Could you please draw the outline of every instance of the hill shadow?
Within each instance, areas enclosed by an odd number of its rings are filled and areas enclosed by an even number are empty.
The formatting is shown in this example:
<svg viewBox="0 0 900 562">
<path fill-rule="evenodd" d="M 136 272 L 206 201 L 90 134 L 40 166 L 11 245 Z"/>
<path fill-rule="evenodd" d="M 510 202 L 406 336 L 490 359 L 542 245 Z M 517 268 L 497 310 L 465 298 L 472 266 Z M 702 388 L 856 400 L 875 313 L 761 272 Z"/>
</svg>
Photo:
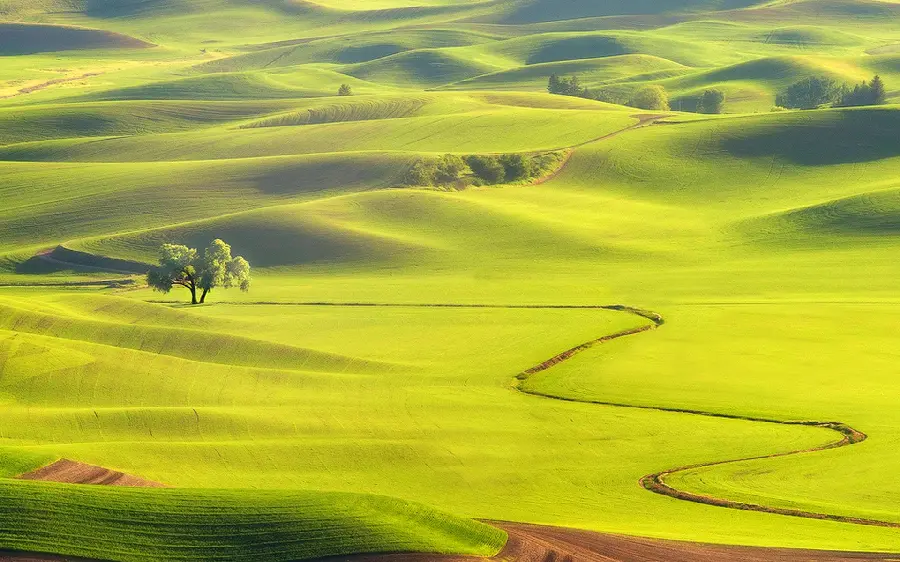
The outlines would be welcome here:
<svg viewBox="0 0 900 562">
<path fill-rule="evenodd" d="M 72 271 L 81 272 L 112 273 L 132 275 L 133 274 L 144 274 L 150 269 L 150 265 L 139 262 L 105 257 L 69 249 L 62 246 L 58 246 L 51 251 L 35 255 L 27 260 L 16 265 L 15 272 L 19 274 L 40 275 Z"/>
<path fill-rule="evenodd" d="M 900 122 L 900 111 L 888 109 L 864 109 L 816 113 L 800 117 L 792 122 L 773 122 L 760 127 L 750 127 L 747 132 L 720 141 L 723 149 L 735 157 L 745 158 L 779 156 L 799 165 L 814 166 L 870 162 L 900 156 L 900 137 L 897 133 Z"/>
</svg>

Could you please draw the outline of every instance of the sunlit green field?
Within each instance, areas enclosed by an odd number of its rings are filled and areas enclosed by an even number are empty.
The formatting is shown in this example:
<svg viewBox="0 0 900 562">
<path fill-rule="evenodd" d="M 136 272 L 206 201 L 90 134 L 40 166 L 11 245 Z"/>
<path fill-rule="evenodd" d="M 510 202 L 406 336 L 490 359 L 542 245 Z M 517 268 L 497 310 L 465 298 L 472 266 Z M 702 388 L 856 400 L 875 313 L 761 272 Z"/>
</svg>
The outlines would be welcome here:
<svg viewBox="0 0 900 562">
<path fill-rule="evenodd" d="M 533 522 L 633 535 L 717 543 L 864 551 L 900 551 L 898 529 L 725 509 L 655 495 L 640 486 L 641 477 L 668 469 L 810 449 L 835 441 L 833 430 L 744 420 L 841 421 L 868 435 L 864 443 L 826 451 L 694 468 L 666 480 L 678 489 L 740 502 L 900 524 L 894 474 L 900 462 L 896 327 L 900 317 L 900 138 L 900 106 L 772 113 L 777 92 L 811 73 L 853 83 L 881 74 L 892 102 L 900 102 L 900 3 L 874 0 L 679 0 L 660 10 L 660 2 L 381 0 L 322 2 L 6 0 L 0 6 L 0 475 L 0 548 L 123 560 L 293 560 L 352 553 L 408 551 L 493 555 L 505 544 L 505 534 L 476 520 Z M 254 267 L 250 293 L 214 290 L 207 305 L 191 307 L 187 292 L 153 293 L 141 275 L 164 242 L 202 246 L 222 237 Z M 447 189 L 405 185 L 413 162 L 442 154 L 548 153 L 572 153 L 557 175 L 542 183 Z M 171 488 L 129 490 L 19 481 L 13 477 L 64 457 L 167 483 Z M 642 126 L 645 110 L 544 93 L 549 74 L 578 75 L 586 85 L 624 94 L 659 83 L 671 93 L 673 110 Z M 650 323 L 642 316 L 600 305 L 626 305 L 659 313 L 666 321 L 658 328 L 598 345 L 520 382 L 517 375 L 578 344 Z M 709 86 L 727 92 L 726 115 L 702 116 L 677 110 Z M 337 97 L 340 84 L 351 85 L 354 96 Z"/>
</svg>

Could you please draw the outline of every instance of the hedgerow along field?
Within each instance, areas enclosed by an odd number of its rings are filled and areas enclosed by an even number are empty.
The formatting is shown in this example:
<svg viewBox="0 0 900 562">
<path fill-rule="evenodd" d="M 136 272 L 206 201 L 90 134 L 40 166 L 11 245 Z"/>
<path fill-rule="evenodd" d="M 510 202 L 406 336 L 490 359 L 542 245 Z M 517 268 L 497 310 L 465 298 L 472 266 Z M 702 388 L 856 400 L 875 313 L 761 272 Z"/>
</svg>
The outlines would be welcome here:
<svg viewBox="0 0 900 562">
<path fill-rule="evenodd" d="M 899 3 L 870 0 L 611 2 L 362 0 L 317 3 L 10 0 L 0 5 L 0 466 L 0 548 L 118 560 L 292 560 L 354 553 L 403 551 L 491 556 L 503 547 L 505 534 L 480 520 L 521 521 L 640 536 L 726 544 L 884 552 L 900 551 L 895 474 L 900 423 L 896 397 L 899 199 L 897 123 Z M 201 247 L 221 237 L 254 266 L 250 293 L 215 290 L 204 306 L 190 307 L 184 291 L 164 295 L 147 290 L 142 276 L 164 242 Z M 525 181 L 479 186 L 409 185 L 409 169 L 444 155 L 558 154 L 555 167 Z M 888 105 L 772 112 L 778 93 L 813 74 L 854 85 L 878 73 L 888 86 Z M 20 481 L 14 477 L 64 457 L 164 482 L 168 488 L 128 489 Z M 550 75 L 577 76 L 585 87 L 623 98 L 648 85 L 664 86 L 674 109 L 651 111 L 545 92 Z M 704 505 L 649 492 L 640 479 L 681 466 L 664 481 L 681 492 L 828 517 L 815 519 Z M 604 342 L 542 370 L 534 367 L 585 342 L 655 324 L 617 304 L 658 313 L 666 322 L 657 328 Z M 824 447 L 841 436 L 828 428 L 772 422 L 841 422 L 868 436 L 864 443 L 801 454 L 775 455 Z M 726 93 L 725 114 L 710 117 L 680 110 L 710 87 Z"/>
</svg>

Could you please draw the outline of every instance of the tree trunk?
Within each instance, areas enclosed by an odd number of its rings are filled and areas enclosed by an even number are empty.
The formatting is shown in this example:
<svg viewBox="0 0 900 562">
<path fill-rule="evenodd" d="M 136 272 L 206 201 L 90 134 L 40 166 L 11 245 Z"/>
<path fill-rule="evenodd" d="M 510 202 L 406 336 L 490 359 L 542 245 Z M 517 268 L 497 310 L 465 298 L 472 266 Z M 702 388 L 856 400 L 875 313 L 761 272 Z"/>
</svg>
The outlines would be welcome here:
<svg viewBox="0 0 900 562">
<path fill-rule="evenodd" d="M 192 282 L 189 288 L 191 293 L 191 297 L 192 299 L 191 304 L 194 305 L 198 304 L 198 302 L 196 292 L 196 287 Z"/>
<path fill-rule="evenodd" d="M 209 289 L 208 288 L 204 288 L 202 292 L 200 300 L 200 304 L 204 304 L 205 303 L 205 299 L 209 291 Z"/>
</svg>

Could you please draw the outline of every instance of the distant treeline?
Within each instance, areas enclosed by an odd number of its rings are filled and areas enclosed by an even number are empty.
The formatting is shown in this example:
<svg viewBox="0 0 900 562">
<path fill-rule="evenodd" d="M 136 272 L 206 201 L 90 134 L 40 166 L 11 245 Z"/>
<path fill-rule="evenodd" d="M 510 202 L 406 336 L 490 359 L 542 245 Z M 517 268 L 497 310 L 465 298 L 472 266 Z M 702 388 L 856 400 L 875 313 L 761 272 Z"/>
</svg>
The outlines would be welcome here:
<svg viewBox="0 0 900 562">
<path fill-rule="evenodd" d="M 829 77 L 809 77 L 793 84 L 776 97 L 776 106 L 789 109 L 815 109 L 823 106 L 846 107 L 880 105 L 886 103 L 887 97 L 885 85 L 880 76 L 876 75 L 870 82 L 864 81 L 851 87 L 846 84 L 839 84 Z"/>
<path fill-rule="evenodd" d="M 408 171 L 405 180 L 405 185 L 416 186 L 431 186 L 455 188 L 521 182 L 539 177 L 552 170 L 562 162 L 564 154 L 560 152 L 551 152 L 534 155 L 527 155 L 515 153 L 498 155 L 471 155 L 463 156 L 448 154 L 435 158 L 423 158 L 415 162 Z"/>
<path fill-rule="evenodd" d="M 591 90 L 582 86 L 577 76 L 562 77 L 555 74 L 550 76 L 548 83 L 548 92 L 552 94 L 571 96 L 624 105 L 647 110 L 668 111 L 670 107 L 669 94 L 662 85 L 649 85 L 634 92 L 627 97 L 604 90 Z M 714 89 L 708 89 L 685 105 L 694 107 L 695 113 L 718 114 L 723 112 L 726 98 L 724 91 Z M 686 100 L 681 100 L 680 106 Z"/>
</svg>

